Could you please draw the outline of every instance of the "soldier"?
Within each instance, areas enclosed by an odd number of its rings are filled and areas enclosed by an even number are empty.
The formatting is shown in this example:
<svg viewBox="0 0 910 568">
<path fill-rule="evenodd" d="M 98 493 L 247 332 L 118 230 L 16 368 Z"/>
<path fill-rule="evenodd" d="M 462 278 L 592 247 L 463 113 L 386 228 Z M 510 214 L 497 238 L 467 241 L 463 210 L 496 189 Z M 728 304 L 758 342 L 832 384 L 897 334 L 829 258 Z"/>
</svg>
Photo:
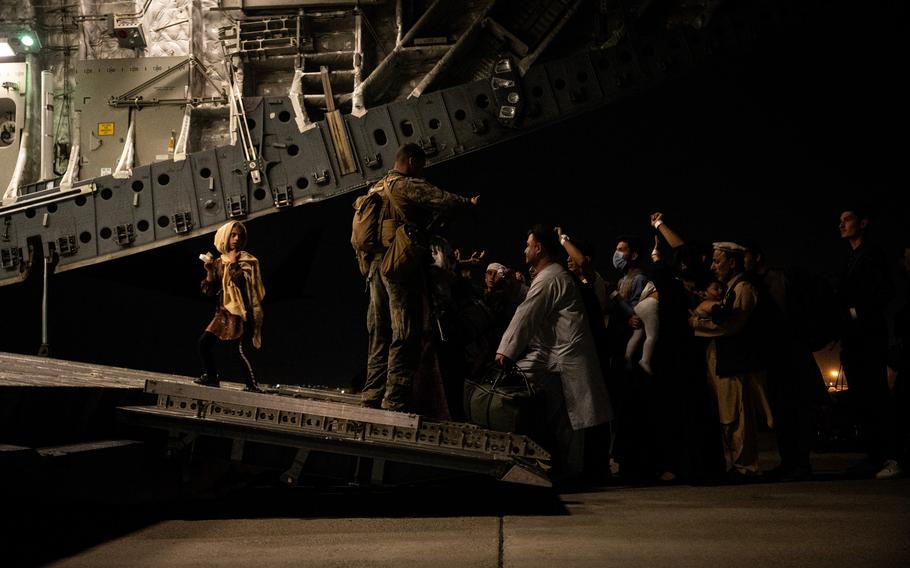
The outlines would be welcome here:
<svg viewBox="0 0 910 568">
<path fill-rule="evenodd" d="M 399 411 L 411 410 L 412 383 L 420 361 L 423 320 L 423 298 L 426 287 L 424 270 L 417 270 L 410 276 L 400 280 L 391 279 L 382 272 L 382 255 L 374 255 L 366 275 L 370 297 L 367 319 L 369 348 L 366 380 L 361 395 L 362 406 Z M 416 144 L 410 143 L 402 146 L 398 151 L 394 168 L 380 181 L 387 190 L 389 217 L 383 224 L 383 244 L 388 246 L 398 226 L 405 224 L 426 231 L 439 214 L 461 207 L 478 204 L 479 196 L 468 198 L 443 191 L 422 178 L 426 160 L 425 152 Z"/>
</svg>

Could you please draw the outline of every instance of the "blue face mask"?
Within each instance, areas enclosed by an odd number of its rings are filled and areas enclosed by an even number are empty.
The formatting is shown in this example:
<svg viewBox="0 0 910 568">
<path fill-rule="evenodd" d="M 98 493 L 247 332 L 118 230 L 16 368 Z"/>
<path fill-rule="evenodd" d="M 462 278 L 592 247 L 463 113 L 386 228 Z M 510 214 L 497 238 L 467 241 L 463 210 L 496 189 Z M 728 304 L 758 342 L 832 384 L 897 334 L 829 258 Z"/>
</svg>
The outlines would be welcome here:
<svg viewBox="0 0 910 568">
<path fill-rule="evenodd" d="M 615 251 L 613 257 L 613 264 L 615 268 L 621 271 L 624 271 L 628 263 L 623 253 L 619 251 Z"/>
</svg>

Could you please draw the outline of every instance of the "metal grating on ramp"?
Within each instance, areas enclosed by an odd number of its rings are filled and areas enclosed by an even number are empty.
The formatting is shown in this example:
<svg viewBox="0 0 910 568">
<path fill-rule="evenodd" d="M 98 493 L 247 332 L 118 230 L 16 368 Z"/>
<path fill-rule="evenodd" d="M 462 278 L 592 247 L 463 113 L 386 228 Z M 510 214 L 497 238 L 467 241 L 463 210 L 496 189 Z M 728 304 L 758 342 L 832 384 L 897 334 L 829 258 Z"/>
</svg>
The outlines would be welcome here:
<svg viewBox="0 0 910 568">
<path fill-rule="evenodd" d="M 137 424 L 170 431 L 175 435 L 201 435 L 232 439 L 240 448 L 231 455 L 243 456 L 242 444 L 248 441 L 295 448 L 300 451 L 298 472 L 288 477 L 295 481 L 310 451 L 371 458 L 377 463 L 393 462 L 424 465 L 444 469 L 490 475 L 504 481 L 534 485 L 551 486 L 546 474 L 550 453 L 525 435 L 483 429 L 470 424 L 432 421 L 416 415 L 366 408 L 337 401 L 295 396 L 244 392 L 163 380 L 148 380 L 144 390 L 158 395 L 157 406 L 120 408 L 124 419 Z M 308 396 L 318 396 L 318 389 L 306 389 Z M 329 390 L 328 397 L 338 399 Z M 381 480 L 381 472 L 374 480 Z"/>
</svg>

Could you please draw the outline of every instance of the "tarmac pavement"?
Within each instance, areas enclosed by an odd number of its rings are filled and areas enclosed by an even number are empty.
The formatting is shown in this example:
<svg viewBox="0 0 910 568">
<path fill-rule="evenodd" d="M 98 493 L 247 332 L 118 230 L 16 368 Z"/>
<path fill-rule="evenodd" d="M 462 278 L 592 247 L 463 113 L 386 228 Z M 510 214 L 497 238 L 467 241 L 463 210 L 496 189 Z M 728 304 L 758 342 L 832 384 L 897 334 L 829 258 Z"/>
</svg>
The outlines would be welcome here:
<svg viewBox="0 0 910 568">
<path fill-rule="evenodd" d="M 44 564 L 55 567 L 232 566 L 295 566 L 344 567 L 368 566 L 489 567 L 615 566 L 630 567 L 755 567 L 910 566 L 910 479 L 885 481 L 844 479 L 843 469 L 859 456 L 844 454 L 814 455 L 817 481 L 706 486 L 592 487 L 580 492 L 557 492 L 484 481 L 459 482 L 389 490 L 358 488 L 327 489 L 252 487 L 211 498 L 154 505 L 61 508 L 44 520 L 40 544 L 11 566 Z"/>
</svg>

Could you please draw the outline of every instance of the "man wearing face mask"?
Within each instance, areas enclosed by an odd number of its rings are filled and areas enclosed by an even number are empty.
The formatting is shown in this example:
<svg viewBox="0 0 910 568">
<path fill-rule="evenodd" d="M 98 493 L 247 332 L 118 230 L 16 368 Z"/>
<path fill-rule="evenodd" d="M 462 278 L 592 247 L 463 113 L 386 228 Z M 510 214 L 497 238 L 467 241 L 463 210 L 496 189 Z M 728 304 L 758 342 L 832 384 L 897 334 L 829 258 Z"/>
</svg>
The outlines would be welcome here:
<svg viewBox="0 0 910 568">
<path fill-rule="evenodd" d="M 648 280 L 641 267 L 640 242 L 636 237 L 626 236 L 621 236 L 618 240 L 613 256 L 613 266 L 623 274 L 617 285 L 617 289 L 611 293 L 610 298 L 618 310 L 624 315 L 627 321 L 634 317 L 634 309 Z M 630 325 L 634 328 L 641 324 L 630 320 Z"/>
<path fill-rule="evenodd" d="M 625 364 L 625 348 L 633 330 L 641 328 L 642 324 L 634 311 L 649 280 L 641 267 L 641 242 L 637 238 L 630 236 L 620 236 L 613 255 L 613 266 L 623 274 L 617 284 L 617 288 L 609 294 L 608 307 L 610 323 L 608 327 L 611 345 L 615 348 L 611 358 L 611 367 L 620 373 Z"/>
<path fill-rule="evenodd" d="M 617 417 L 614 424 L 613 460 L 619 464 L 619 475 L 627 479 L 652 477 L 645 442 L 643 437 L 646 424 L 642 422 L 648 402 L 646 393 L 641 390 L 642 381 L 635 381 L 635 370 L 627 368 L 626 348 L 634 330 L 641 326 L 641 321 L 633 312 L 649 279 L 641 268 L 642 253 L 642 241 L 634 236 L 624 235 L 619 237 L 613 255 L 613 266 L 623 274 L 616 287 L 609 295 L 609 322 L 607 330 L 609 356 L 608 387 L 614 398 Z"/>
</svg>

